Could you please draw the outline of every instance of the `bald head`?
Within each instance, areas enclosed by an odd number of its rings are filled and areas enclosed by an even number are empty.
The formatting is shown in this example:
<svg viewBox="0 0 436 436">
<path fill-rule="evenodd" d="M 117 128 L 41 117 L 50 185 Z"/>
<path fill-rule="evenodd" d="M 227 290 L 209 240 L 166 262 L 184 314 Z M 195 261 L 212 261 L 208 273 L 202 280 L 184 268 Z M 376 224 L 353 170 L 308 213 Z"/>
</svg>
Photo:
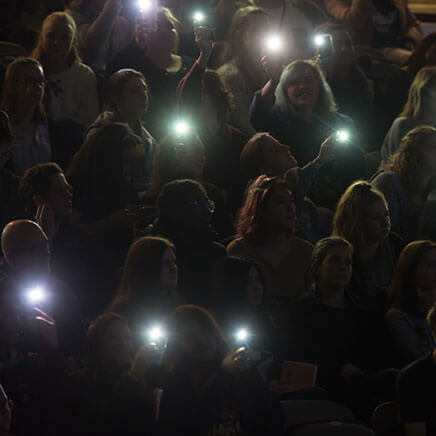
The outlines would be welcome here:
<svg viewBox="0 0 436 436">
<path fill-rule="evenodd" d="M 15 220 L 6 225 L 2 233 L 1 240 L 1 246 L 4 258 L 12 268 L 24 269 L 28 268 L 32 270 L 42 267 L 45 271 L 50 259 L 50 254 L 47 236 L 38 224 L 29 220 Z"/>
</svg>

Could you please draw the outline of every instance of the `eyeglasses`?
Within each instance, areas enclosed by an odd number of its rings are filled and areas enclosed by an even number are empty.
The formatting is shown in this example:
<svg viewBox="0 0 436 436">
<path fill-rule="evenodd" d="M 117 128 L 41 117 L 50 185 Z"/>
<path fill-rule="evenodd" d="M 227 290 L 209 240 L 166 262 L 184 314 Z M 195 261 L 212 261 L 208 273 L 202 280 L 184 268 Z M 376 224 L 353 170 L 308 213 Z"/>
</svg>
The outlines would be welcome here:
<svg viewBox="0 0 436 436">
<path fill-rule="evenodd" d="M 203 200 L 195 200 L 190 202 L 189 204 L 190 204 L 196 208 L 199 209 L 206 206 L 208 210 L 210 213 L 214 213 L 215 209 L 215 203 L 213 200 L 207 199 Z"/>
<path fill-rule="evenodd" d="M 47 80 L 43 78 L 39 79 L 25 79 L 18 82 L 24 84 L 26 88 L 34 87 L 38 87 L 42 88 L 46 86 L 47 84 Z"/>
</svg>

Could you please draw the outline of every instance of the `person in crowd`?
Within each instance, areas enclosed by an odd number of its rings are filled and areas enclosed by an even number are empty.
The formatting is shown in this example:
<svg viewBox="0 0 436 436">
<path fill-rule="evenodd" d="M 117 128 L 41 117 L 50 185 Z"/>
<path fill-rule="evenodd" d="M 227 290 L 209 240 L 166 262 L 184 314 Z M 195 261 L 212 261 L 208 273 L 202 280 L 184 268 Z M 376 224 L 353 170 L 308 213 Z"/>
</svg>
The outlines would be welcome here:
<svg viewBox="0 0 436 436">
<path fill-rule="evenodd" d="M 356 51 L 352 37 L 346 27 L 340 24 L 327 22 L 323 24 L 316 29 L 316 34 L 330 35 L 331 39 L 331 47 L 332 51 L 331 55 L 320 55 L 321 67 L 325 75 L 327 81 L 333 93 L 339 111 L 350 116 L 356 124 L 356 130 L 359 132 L 362 143 L 366 149 L 371 149 L 373 138 L 372 134 L 373 118 L 371 117 L 372 107 L 373 88 L 372 84 L 362 69 L 358 64 Z"/>
<path fill-rule="evenodd" d="M 250 103 L 256 90 L 262 87 L 265 83 L 267 78 L 260 62 L 262 50 L 262 39 L 270 28 L 268 16 L 261 8 L 254 6 L 248 6 L 237 10 L 233 17 L 228 39 L 228 47 L 227 62 L 218 68 L 217 72 L 225 84 L 231 91 L 234 97 L 235 106 L 230 118 L 231 124 L 242 131 L 248 138 L 256 132 L 249 119 L 248 114 Z"/>
<path fill-rule="evenodd" d="M 12 152 L 13 134 L 8 115 L 4 111 L 0 111 L 0 203 L 2 206 L 0 210 L 0 229 L 2 230 L 7 223 L 18 217 L 21 211 L 21 207 L 18 196 L 19 179 L 10 168 L 10 164 L 12 156 Z"/>
<path fill-rule="evenodd" d="M 337 205 L 333 221 L 333 235 L 342 237 L 351 243 L 354 247 L 353 266 L 353 272 L 350 284 L 350 291 L 360 303 L 382 313 L 387 292 L 392 279 L 397 259 L 403 246 L 403 241 L 399 236 L 391 232 L 388 204 L 383 194 L 366 181 L 357 181 L 350 186 L 342 196 Z"/>
<path fill-rule="evenodd" d="M 47 120 L 42 103 L 46 81 L 42 66 L 37 60 L 30 58 L 18 58 L 7 66 L 2 98 L 1 109 L 8 114 L 13 130 L 13 144 L 12 163 L 14 172 L 21 176 L 26 169 L 36 164 L 51 161 L 52 150 Z"/>
<path fill-rule="evenodd" d="M 138 191 L 142 192 L 147 190 L 151 175 L 156 145 L 155 140 L 145 127 L 143 118 L 147 110 L 150 97 L 150 91 L 147 83 L 142 73 L 138 71 L 130 69 L 122 69 L 112 74 L 109 79 L 107 85 L 105 103 L 106 109 L 89 127 L 86 136 L 88 138 L 96 132 L 98 128 L 113 122 L 120 122 L 127 123 L 130 128 L 142 141 L 144 148 L 141 159 L 138 159 L 138 168 L 133 168 L 133 181 Z"/>
<path fill-rule="evenodd" d="M 157 139 L 161 139 L 167 130 L 176 109 L 176 91 L 178 83 L 187 73 L 194 63 L 193 59 L 184 56 L 180 56 L 176 53 L 179 23 L 168 8 L 158 7 L 154 24 L 150 23 L 150 19 L 145 12 L 141 12 L 137 15 L 135 27 L 135 39 L 122 51 L 118 54 L 108 67 L 108 75 L 123 68 L 132 68 L 142 73 L 146 78 L 152 96 L 152 100 L 145 116 L 146 124 L 153 136 Z"/>
<path fill-rule="evenodd" d="M 388 58 L 401 65 L 420 42 L 423 36 L 422 30 L 419 22 L 410 11 L 406 0 L 376 0 L 372 4 L 359 0 L 325 0 L 326 11 L 335 19 L 342 23 L 350 29 L 357 44 L 375 47 L 382 50 Z"/>
<path fill-rule="evenodd" d="M 436 301 L 436 244 L 430 241 L 415 241 L 408 244 L 401 252 L 388 296 L 387 303 L 389 309 L 385 316 L 386 322 L 395 345 L 399 361 L 403 366 L 432 352 L 436 345 L 435 340 L 425 320 L 427 313 Z"/>
<path fill-rule="evenodd" d="M 207 290 L 210 289 L 213 266 L 217 260 L 225 256 L 225 250 L 223 246 L 215 241 L 216 235 L 210 223 L 214 208 L 214 204 L 208 197 L 202 185 L 193 180 L 184 179 L 175 180 L 164 185 L 157 199 L 157 217 L 151 231 L 156 235 L 161 235 L 173 242 L 176 248 L 179 271 L 179 291 L 188 303 L 195 303 L 206 306 L 209 296 Z"/>
<path fill-rule="evenodd" d="M 76 45 L 76 25 L 72 17 L 64 12 L 56 12 L 46 17 L 42 26 L 37 47 L 32 54 L 32 57 L 39 61 L 43 67 L 47 81 L 45 100 L 45 106 L 48 116 L 55 120 L 71 120 L 83 127 L 87 127 L 95 119 L 99 112 L 99 101 L 96 78 L 92 70 L 80 61 Z"/>
<path fill-rule="evenodd" d="M 284 298 L 287 302 L 297 297 L 309 289 L 311 283 L 310 260 L 312 249 L 312 244 L 295 236 L 296 213 L 294 199 L 285 181 L 277 177 L 268 177 L 262 174 L 249 186 L 245 202 L 236 221 L 237 238 L 227 246 L 227 254 L 242 257 L 258 265 L 265 279 L 265 297 L 279 296 Z"/>
<path fill-rule="evenodd" d="M 77 29 L 78 48 L 80 55 L 84 62 L 96 72 L 103 73 L 106 67 L 116 54 L 126 47 L 132 38 L 131 25 L 125 18 L 120 15 L 124 1 L 122 0 L 73 0 L 69 2 L 66 12 L 74 18 Z"/>
<path fill-rule="evenodd" d="M 0 435 L 9 435 L 7 427 L 9 420 L 10 433 L 17 436 L 55 434 L 62 424 L 60 419 L 62 412 L 58 402 L 59 398 L 66 390 L 67 366 L 60 341 L 57 333 L 56 324 L 50 316 L 38 309 L 25 306 L 18 296 L 3 287 L 0 296 L 0 378 L 9 398 L 5 397 L 3 389 L 1 391 Z M 12 421 L 11 416 L 12 403 L 13 407 Z"/>
<path fill-rule="evenodd" d="M 258 371 L 247 361 L 243 350 L 231 351 L 217 324 L 208 311 L 196 306 L 181 306 L 173 313 L 168 322 L 168 343 L 164 358 L 165 366 L 169 368 L 167 379 L 163 386 L 165 394 L 162 398 L 160 410 L 160 424 L 163 434 L 170 435 L 182 434 L 199 435 L 223 431 L 256 435 L 283 435 L 283 423 L 280 410 L 267 385 Z"/>
<path fill-rule="evenodd" d="M 234 232 L 232 221 L 228 208 L 223 195 L 217 187 L 204 178 L 204 168 L 206 161 L 204 145 L 201 140 L 197 135 L 192 133 L 181 136 L 174 134 L 170 134 L 163 138 L 159 144 L 156 153 L 150 190 L 147 197 L 149 201 L 156 198 L 161 190 L 163 185 L 174 180 L 187 178 L 199 181 L 206 191 L 209 198 L 214 202 L 215 206 L 214 213 L 211 222 L 221 239 L 232 236 Z"/>
<path fill-rule="evenodd" d="M 245 145 L 240 156 L 241 168 L 251 181 L 264 174 L 270 177 L 280 177 L 285 179 L 294 196 L 297 217 L 296 226 L 296 235 L 314 243 L 331 232 L 332 213 L 327 209 L 318 207 L 305 195 L 310 191 L 313 181 L 317 178 L 319 169 L 334 158 L 333 145 L 333 137 L 329 138 L 322 143 L 317 157 L 300 169 L 295 158 L 290 152 L 289 146 L 281 143 L 268 133 L 262 132 L 254 135 Z"/>
<path fill-rule="evenodd" d="M 436 348 L 433 351 L 415 361 L 406 367 L 399 373 L 397 381 L 397 392 L 396 403 L 398 416 L 405 436 L 428 436 L 432 434 L 436 431 L 436 426 L 435 417 L 433 412 L 435 405 L 433 392 L 436 387 Z M 434 337 L 436 337 L 436 306 L 434 305 L 429 311 L 427 317 L 427 323 Z"/>
<path fill-rule="evenodd" d="M 99 280 L 93 285 L 100 290 L 94 295 L 100 302 L 100 310 L 107 305 L 116 286 L 115 270 L 122 265 L 134 234 L 135 227 L 141 217 L 141 208 L 138 204 L 138 193 L 135 189 L 132 182 L 132 169 L 136 165 L 138 157 L 138 147 L 141 141 L 125 123 L 111 123 L 101 127 L 85 141 L 80 150 L 75 156 L 66 176 L 74 191 L 72 225 L 87 234 L 89 242 L 96 253 L 93 264 Z"/>
<path fill-rule="evenodd" d="M 432 67 L 436 66 L 436 32 L 432 32 L 424 37 L 408 60 L 406 64 L 407 70 L 413 79 L 419 71 L 424 67 Z"/>
<path fill-rule="evenodd" d="M 176 261 L 175 247 L 167 238 L 147 236 L 138 239 L 133 243 L 129 250 L 124 268 L 120 287 L 117 294 L 106 312 L 116 313 L 124 317 L 128 323 L 136 342 L 142 344 L 144 340 L 144 330 L 155 322 L 161 324 L 176 307 L 181 302 L 181 298 L 177 292 L 178 278 L 178 269 Z"/>
<path fill-rule="evenodd" d="M 381 171 L 372 179 L 371 184 L 383 193 L 388 203 L 392 230 L 400 235 L 407 242 L 415 238 L 419 224 L 427 198 L 433 189 L 433 179 L 436 167 L 436 150 L 435 146 L 436 134 L 436 128 L 429 126 L 421 126 L 413 129 L 402 139 L 399 147 L 386 163 L 381 167 Z"/>
<path fill-rule="evenodd" d="M 214 47 L 214 44 L 207 31 L 200 27 L 195 30 L 195 41 L 199 48 L 200 55 L 188 74 L 180 82 L 178 90 L 178 113 L 193 123 L 205 147 L 206 162 L 204 172 L 205 178 L 223 191 L 227 198 L 227 202 L 233 211 L 239 208 L 242 198 L 242 193 L 245 188 L 246 181 L 241 175 L 239 163 L 239 155 L 247 138 L 241 131 L 230 124 L 230 117 L 234 104 L 234 99 L 230 90 L 224 83 L 216 71 L 206 68 Z"/>
<path fill-rule="evenodd" d="M 381 153 L 382 162 L 386 163 L 391 155 L 396 151 L 405 135 L 411 130 L 421 125 L 427 125 L 436 127 L 436 123 L 434 119 L 434 115 L 435 104 L 434 93 L 436 89 L 436 66 L 434 67 L 424 67 L 416 74 L 409 91 L 408 99 L 401 114 L 393 122 L 382 144 Z"/>
<path fill-rule="evenodd" d="M 322 169 L 318 183 L 314 185 L 309 196 L 317 205 L 332 208 L 349 183 L 363 173 L 363 155 L 360 149 L 352 120 L 347 116 L 337 112 L 336 105 L 331 91 L 319 66 L 311 61 L 298 60 L 291 63 L 283 70 L 277 62 L 264 57 L 263 62 L 269 78 L 265 86 L 255 94 L 250 110 L 250 118 L 257 130 L 269 131 L 282 143 L 289 144 L 291 152 L 296 158 L 300 165 L 305 165 L 316 157 L 319 151 L 319 145 L 325 138 L 338 131 L 347 131 L 350 136 L 349 141 L 335 146 L 336 158 Z"/>
<path fill-rule="evenodd" d="M 125 319 L 118 315 L 109 313 L 98 317 L 93 321 L 88 330 L 86 338 L 86 350 L 84 367 L 70 377 L 69 390 L 66 394 L 68 407 L 66 409 L 68 427 L 65 429 L 67 434 L 75 435 L 79 433 L 85 435 L 92 435 L 102 433 L 109 435 L 133 434 L 145 431 L 154 431 L 153 412 L 151 389 L 142 382 L 141 378 L 134 376 L 131 372 L 134 357 L 131 332 Z"/>
<path fill-rule="evenodd" d="M 317 383 L 328 391 L 330 399 L 348 404 L 361 417 L 368 416 L 381 398 L 392 399 L 394 394 L 394 386 L 396 371 L 379 372 L 384 366 L 384 360 L 388 355 L 381 340 L 384 336 L 382 326 L 377 320 L 356 303 L 348 289 L 352 273 L 352 265 L 353 247 L 349 242 L 337 235 L 319 240 L 313 250 L 311 264 L 315 285 L 311 292 L 303 297 L 296 303 L 291 312 L 291 328 L 295 335 L 293 344 L 295 360 L 317 365 Z"/>
</svg>

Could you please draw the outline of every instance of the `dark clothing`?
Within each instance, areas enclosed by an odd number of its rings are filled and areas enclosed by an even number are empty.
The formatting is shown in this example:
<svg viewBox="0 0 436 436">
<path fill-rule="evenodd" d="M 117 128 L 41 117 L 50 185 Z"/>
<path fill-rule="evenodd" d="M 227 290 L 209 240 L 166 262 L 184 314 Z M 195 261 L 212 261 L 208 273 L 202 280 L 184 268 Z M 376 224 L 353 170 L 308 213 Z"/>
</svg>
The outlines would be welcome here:
<svg viewBox="0 0 436 436">
<path fill-rule="evenodd" d="M 267 385 L 257 371 L 250 368 L 235 376 L 221 369 L 214 374 L 205 385 L 195 388 L 187 373 L 174 371 L 164 385 L 164 394 L 162 398 L 160 412 L 160 423 L 162 434 L 169 436 L 178 435 L 201 436 L 209 434 L 225 434 L 258 436 L 263 435 L 274 436 L 283 435 L 283 419 L 278 401 L 274 399 Z"/>
<path fill-rule="evenodd" d="M 416 423 L 421 422 L 426 424 L 427 435 L 432 436 L 436 435 L 436 398 L 435 394 L 436 388 L 436 367 L 431 354 L 410 364 L 399 373 L 397 381 L 397 401 L 400 423 Z"/>
<path fill-rule="evenodd" d="M 260 98 L 259 90 L 255 95 L 250 107 L 250 120 L 257 131 L 268 131 L 277 139 L 284 144 L 288 144 L 299 165 L 302 166 L 313 160 L 318 154 L 321 143 L 329 136 L 336 131 L 346 129 L 350 131 L 352 140 L 345 144 L 338 144 L 336 148 L 336 159 L 320 168 L 318 181 L 313 184 L 309 197 L 318 205 L 333 209 L 341 195 L 351 182 L 364 175 L 364 163 L 363 154 L 357 143 L 353 122 L 348 116 L 338 113 L 331 113 L 327 118 L 315 120 L 309 123 L 294 115 L 284 113 L 276 104 L 271 107 L 264 105 Z"/>
<path fill-rule="evenodd" d="M 22 208 L 19 201 L 18 195 L 19 177 L 14 174 L 13 172 L 6 168 L 1 168 L 0 173 L 0 231 L 11 221 L 22 216 Z"/>
<path fill-rule="evenodd" d="M 107 68 L 108 75 L 123 68 L 132 68 L 143 73 L 149 86 L 151 94 L 151 99 L 149 107 L 145 116 L 145 122 L 152 135 L 158 140 L 165 136 L 168 131 L 169 124 L 176 108 L 176 90 L 179 82 L 187 73 L 193 64 L 194 60 L 192 58 L 182 57 L 182 67 L 176 74 L 169 74 L 166 70 L 162 70 L 158 68 L 149 61 L 138 47 L 135 41 L 133 42 L 117 55 Z"/>
</svg>

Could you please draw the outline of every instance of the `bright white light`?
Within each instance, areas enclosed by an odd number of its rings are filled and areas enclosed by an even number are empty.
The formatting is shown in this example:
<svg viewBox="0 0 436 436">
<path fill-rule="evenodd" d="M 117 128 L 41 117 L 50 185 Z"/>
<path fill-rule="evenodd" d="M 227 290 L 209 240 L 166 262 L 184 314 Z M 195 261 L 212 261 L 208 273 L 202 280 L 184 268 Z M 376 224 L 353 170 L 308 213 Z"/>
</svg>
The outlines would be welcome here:
<svg viewBox="0 0 436 436">
<path fill-rule="evenodd" d="M 152 5 L 152 1 L 150 0 L 137 0 L 137 4 L 139 9 L 142 11 L 144 11 L 150 9 Z"/>
<path fill-rule="evenodd" d="M 45 294 L 44 290 L 41 286 L 37 286 L 27 291 L 27 296 L 28 300 L 32 303 L 37 303 L 44 300 L 45 298 Z"/>
<path fill-rule="evenodd" d="M 325 43 L 325 39 L 324 37 L 320 35 L 316 35 L 314 38 L 314 42 L 316 46 L 320 47 L 324 45 Z"/>
<path fill-rule="evenodd" d="M 270 35 L 269 37 L 265 39 L 265 45 L 268 51 L 275 52 L 277 52 L 281 50 L 283 46 L 283 42 L 279 35 Z"/>
<path fill-rule="evenodd" d="M 236 337 L 238 341 L 245 341 L 248 337 L 248 331 L 244 328 L 240 328 L 236 333 Z"/>
<path fill-rule="evenodd" d="M 348 131 L 338 131 L 337 133 L 337 137 L 339 141 L 344 142 L 345 142 L 349 141 L 350 137 L 350 135 Z"/>
<path fill-rule="evenodd" d="M 185 135 L 189 132 L 191 128 L 189 124 L 185 121 L 177 121 L 174 126 L 175 133 L 178 135 Z"/>
<path fill-rule="evenodd" d="M 157 341 L 163 338 L 164 337 L 164 333 L 161 327 L 159 326 L 155 326 L 149 330 L 148 334 L 150 341 Z"/>
<path fill-rule="evenodd" d="M 193 18 L 194 22 L 199 24 L 203 22 L 205 20 L 205 16 L 203 12 L 199 11 L 198 11 L 194 13 Z"/>
</svg>

